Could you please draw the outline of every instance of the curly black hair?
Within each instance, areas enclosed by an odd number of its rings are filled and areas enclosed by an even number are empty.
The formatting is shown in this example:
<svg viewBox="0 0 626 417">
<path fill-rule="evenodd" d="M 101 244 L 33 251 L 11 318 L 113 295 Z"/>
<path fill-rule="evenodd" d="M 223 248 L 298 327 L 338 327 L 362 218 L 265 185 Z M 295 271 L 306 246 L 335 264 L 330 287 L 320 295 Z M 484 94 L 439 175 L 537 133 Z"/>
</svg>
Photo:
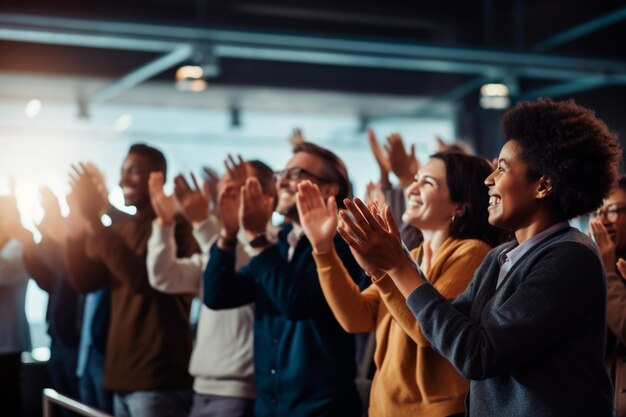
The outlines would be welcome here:
<svg viewBox="0 0 626 417">
<path fill-rule="evenodd" d="M 548 99 L 539 99 L 532 102 L 519 102 L 504 115 L 502 123 L 505 137 L 517 141 L 523 149 L 522 158 L 528 166 L 528 175 L 531 180 L 544 176 L 552 180 L 552 193 L 550 197 L 557 215 L 565 220 L 591 212 L 601 205 L 616 181 L 621 152 L 618 138 L 593 111 L 577 104 L 573 100 L 563 101 L 555 101 Z"/>
</svg>

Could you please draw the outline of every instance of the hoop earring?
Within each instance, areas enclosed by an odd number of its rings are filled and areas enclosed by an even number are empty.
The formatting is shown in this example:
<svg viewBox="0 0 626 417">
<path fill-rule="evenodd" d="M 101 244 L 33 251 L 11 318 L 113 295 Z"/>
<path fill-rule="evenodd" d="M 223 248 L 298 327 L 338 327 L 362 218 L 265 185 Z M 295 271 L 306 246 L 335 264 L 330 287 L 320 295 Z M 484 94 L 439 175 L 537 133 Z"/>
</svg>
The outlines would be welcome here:
<svg viewBox="0 0 626 417">
<path fill-rule="evenodd" d="M 453 214 L 451 218 L 451 223 L 454 223 L 455 219 L 455 217 Z"/>
</svg>

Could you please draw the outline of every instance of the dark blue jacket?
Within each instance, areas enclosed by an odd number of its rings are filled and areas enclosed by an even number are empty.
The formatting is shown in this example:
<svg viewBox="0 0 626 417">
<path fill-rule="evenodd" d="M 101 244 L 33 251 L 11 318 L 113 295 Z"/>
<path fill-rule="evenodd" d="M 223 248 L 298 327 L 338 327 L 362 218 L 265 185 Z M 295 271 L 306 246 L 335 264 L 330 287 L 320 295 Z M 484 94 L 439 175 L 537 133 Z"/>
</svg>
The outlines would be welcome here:
<svg viewBox="0 0 626 417">
<path fill-rule="evenodd" d="M 257 393 L 255 408 L 255 417 L 356 417 L 361 415 L 361 406 L 354 382 L 356 374 L 354 337 L 343 331 L 335 319 L 325 299 L 320 286 L 310 243 L 304 235 L 298 243 L 291 261 L 287 260 L 288 245 L 287 235 L 293 226 L 285 226 L 279 234 L 278 243 L 264 250 L 236 273 L 234 251 L 222 251 L 214 244 L 204 278 L 204 303 L 211 309 L 228 309 L 255 302 L 254 347 L 255 373 Z M 340 236 L 335 238 L 335 247 L 352 277 L 361 277 L 363 273 Z"/>
<path fill-rule="evenodd" d="M 48 293 L 49 297 L 46 318 L 48 325 L 48 333 L 55 343 L 59 343 L 66 348 L 78 347 L 80 336 L 80 330 L 79 311 L 82 297 L 77 294 L 67 281 L 65 269 L 63 262 L 63 252 L 60 246 L 49 239 L 43 239 L 40 244 L 27 246 L 24 252 L 24 259 L 26 268 L 39 287 Z"/>
</svg>

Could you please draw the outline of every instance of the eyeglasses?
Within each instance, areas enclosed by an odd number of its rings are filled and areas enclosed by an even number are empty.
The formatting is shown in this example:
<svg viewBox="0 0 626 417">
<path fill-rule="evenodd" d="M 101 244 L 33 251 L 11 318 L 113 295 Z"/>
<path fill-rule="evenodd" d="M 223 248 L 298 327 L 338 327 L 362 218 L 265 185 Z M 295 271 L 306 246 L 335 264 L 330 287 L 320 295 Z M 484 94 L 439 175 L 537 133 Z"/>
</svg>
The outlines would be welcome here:
<svg viewBox="0 0 626 417">
<path fill-rule="evenodd" d="M 303 168 L 297 167 L 286 169 L 279 171 L 274 172 L 274 177 L 276 181 L 281 181 L 284 177 L 290 181 L 297 181 L 308 178 L 313 179 L 321 183 L 327 183 L 331 182 L 331 181 L 314 174 L 308 171 Z"/>
<path fill-rule="evenodd" d="M 626 206 L 621 206 L 616 204 L 612 204 L 604 208 L 596 210 L 592 215 L 596 218 L 604 217 L 610 223 L 614 223 L 618 220 L 620 213 L 625 212 L 626 210 Z"/>
</svg>

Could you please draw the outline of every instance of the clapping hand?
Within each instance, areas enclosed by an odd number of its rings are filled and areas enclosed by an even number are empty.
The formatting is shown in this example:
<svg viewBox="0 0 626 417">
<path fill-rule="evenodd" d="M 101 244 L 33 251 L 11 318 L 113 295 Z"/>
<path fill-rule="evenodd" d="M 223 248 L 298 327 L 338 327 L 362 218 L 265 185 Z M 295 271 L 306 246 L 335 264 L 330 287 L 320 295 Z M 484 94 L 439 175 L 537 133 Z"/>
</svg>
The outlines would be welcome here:
<svg viewBox="0 0 626 417">
<path fill-rule="evenodd" d="M 338 216 L 338 211 L 336 201 L 334 196 L 330 196 L 327 202 L 325 202 L 317 185 L 314 184 L 307 180 L 298 184 L 298 192 L 296 196 L 296 202 L 300 223 L 315 252 L 318 253 L 324 253 L 330 251 L 333 247 L 333 238 L 337 232 Z"/>
<path fill-rule="evenodd" d="M 159 171 L 151 172 L 150 174 L 148 186 L 149 190 L 151 204 L 157 216 L 157 223 L 164 227 L 172 226 L 176 212 L 176 208 L 174 198 L 173 196 L 167 196 L 164 192 L 163 188 L 164 182 L 164 177 L 163 173 Z"/>
<path fill-rule="evenodd" d="M 376 204 L 371 204 L 368 208 L 359 198 L 353 200 L 345 199 L 346 209 L 340 211 L 341 222 L 338 228 L 338 232 L 351 248 L 356 260 L 367 273 L 373 276 L 380 275 L 380 271 L 388 273 L 403 262 L 407 262 L 399 233 L 388 206 L 381 213 Z"/>
<path fill-rule="evenodd" d="M 216 213 L 217 209 L 218 193 L 219 178 L 216 172 L 212 169 L 208 167 L 203 167 L 203 171 L 207 177 L 203 181 L 203 189 L 208 198 L 209 204 L 212 204 L 212 211 Z"/>
<path fill-rule="evenodd" d="M 88 224 L 93 228 L 101 225 L 100 217 L 106 209 L 106 203 L 102 197 L 101 191 L 99 191 L 97 186 L 90 173 L 87 165 L 80 162 L 78 166 L 71 164 L 70 181 L 70 185 L 73 193 L 75 193 L 76 203 L 81 214 Z"/>
<path fill-rule="evenodd" d="M 49 187 L 44 187 L 39 188 L 39 196 L 42 207 L 44 211 L 44 217 L 37 227 L 43 237 L 48 238 L 59 244 L 64 244 L 67 234 L 67 230 L 65 226 L 65 220 L 61 213 L 58 199 Z"/>
<path fill-rule="evenodd" d="M 248 174 L 246 168 L 246 163 L 240 154 L 237 157 L 238 161 L 235 161 L 232 155 L 229 154 L 224 162 L 224 165 L 227 171 L 227 174 L 229 178 L 229 182 L 238 190 L 245 184 Z"/>
<path fill-rule="evenodd" d="M 380 173 L 380 182 L 382 186 L 388 187 L 390 186 L 389 177 L 389 173 L 391 169 L 388 157 L 380 147 L 377 140 L 375 133 L 373 129 L 368 129 L 368 139 L 371 151 L 374 156 L 379 167 Z"/>
<path fill-rule="evenodd" d="M 274 207 L 274 198 L 264 195 L 258 179 L 254 177 L 251 177 L 246 180 L 245 186 L 241 188 L 240 193 L 239 222 L 247 237 L 250 240 L 266 231 L 268 223 L 272 215 Z"/>
<path fill-rule="evenodd" d="M 376 202 L 380 208 L 386 205 L 386 201 L 385 196 L 382 190 L 382 187 L 380 183 L 374 183 L 370 181 L 366 186 L 365 199 L 365 203 L 368 204 L 371 202 Z"/>
<path fill-rule="evenodd" d="M 190 186 L 186 179 L 181 175 L 176 176 L 174 180 L 175 186 L 174 193 L 183 214 L 193 225 L 199 224 L 209 218 L 209 207 L 211 199 L 211 193 L 208 182 L 204 180 L 202 189 L 198 184 L 195 175 L 191 173 L 191 178 L 194 186 Z"/>
<path fill-rule="evenodd" d="M 419 169 L 419 165 L 415 153 L 415 144 L 411 145 L 410 152 L 406 152 L 402 138 L 399 134 L 395 133 L 388 136 L 385 147 L 389 160 L 390 170 L 399 178 L 401 188 L 407 188 L 413 181 Z"/>
<path fill-rule="evenodd" d="M 590 232 L 594 239 L 600 253 L 603 264 L 606 272 L 614 272 L 616 260 L 615 251 L 615 245 L 602 222 L 596 219 L 594 219 L 589 222 L 590 228 Z"/>
<path fill-rule="evenodd" d="M 402 137 L 396 133 L 389 135 L 383 151 L 380 147 L 373 130 L 369 128 L 368 135 L 370 146 L 381 171 L 381 186 L 389 186 L 388 173 L 392 172 L 399 178 L 401 188 L 407 188 L 412 182 L 419 169 L 419 163 L 415 154 L 415 145 L 411 145 L 410 151 L 406 153 Z"/>
<path fill-rule="evenodd" d="M 0 207 L 0 234 L 3 234 L 11 238 L 18 240 L 24 244 L 33 243 L 32 234 L 24 228 L 21 222 L 21 218 L 17 203 L 17 199 L 15 195 L 15 183 L 13 178 L 11 178 L 10 185 L 11 194 L 6 197 L 2 197 L 2 204 Z"/>
</svg>

